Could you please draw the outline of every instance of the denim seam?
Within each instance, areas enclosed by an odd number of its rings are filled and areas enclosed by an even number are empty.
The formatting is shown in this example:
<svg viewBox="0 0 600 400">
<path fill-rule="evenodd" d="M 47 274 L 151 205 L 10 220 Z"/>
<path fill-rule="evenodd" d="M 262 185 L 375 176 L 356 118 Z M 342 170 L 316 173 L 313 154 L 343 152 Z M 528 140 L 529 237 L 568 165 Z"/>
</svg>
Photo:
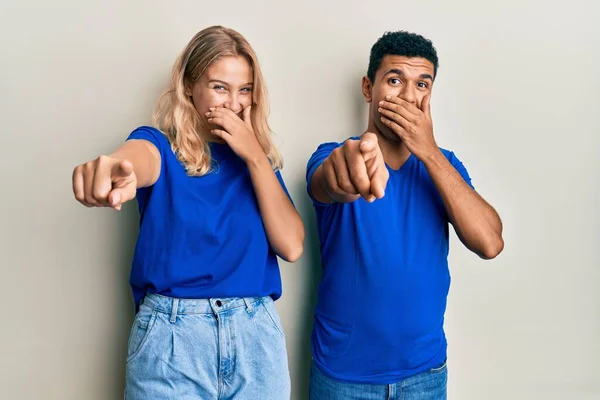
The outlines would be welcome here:
<svg viewBox="0 0 600 400">
<path fill-rule="evenodd" d="M 146 332 L 140 343 L 137 348 L 126 361 L 126 365 L 128 365 L 139 355 L 146 344 L 150 335 L 154 328 L 156 324 L 157 315 L 157 311 L 153 310 Z M 136 326 L 137 322 L 135 322 L 134 327 Z"/>
<path fill-rule="evenodd" d="M 273 326 L 282 337 L 285 337 L 285 335 L 279 327 L 271 313 L 265 303 L 261 301 L 261 303 Z"/>
<path fill-rule="evenodd" d="M 429 372 L 433 373 L 437 373 L 442 372 L 447 368 L 447 362 L 445 362 L 439 367 L 430 369 Z"/>
</svg>

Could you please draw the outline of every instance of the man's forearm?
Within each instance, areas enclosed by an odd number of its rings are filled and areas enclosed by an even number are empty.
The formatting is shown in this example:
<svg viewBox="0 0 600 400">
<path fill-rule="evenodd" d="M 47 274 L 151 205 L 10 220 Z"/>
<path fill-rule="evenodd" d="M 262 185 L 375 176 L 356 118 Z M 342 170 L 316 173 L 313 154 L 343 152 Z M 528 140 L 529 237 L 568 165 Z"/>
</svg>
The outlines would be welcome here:
<svg viewBox="0 0 600 400">
<path fill-rule="evenodd" d="M 496 257 L 502 250 L 504 245 L 502 237 L 502 223 L 496 211 L 476 192 L 468 185 L 459 173 L 446 158 L 440 150 L 426 157 L 423 161 L 444 203 L 449 218 L 455 229 L 457 234 L 466 247 L 483 258 L 488 259 Z"/>
</svg>

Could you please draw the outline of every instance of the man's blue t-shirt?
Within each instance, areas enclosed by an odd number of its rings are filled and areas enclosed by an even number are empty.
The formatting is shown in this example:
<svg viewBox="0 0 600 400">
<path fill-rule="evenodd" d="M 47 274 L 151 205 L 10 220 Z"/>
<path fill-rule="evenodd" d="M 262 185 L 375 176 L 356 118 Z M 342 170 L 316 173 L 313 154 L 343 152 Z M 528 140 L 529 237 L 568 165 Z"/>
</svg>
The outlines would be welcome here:
<svg viewBox="0 0 600 400">
<path fill-rule="evenodd" d="M 340 143 L 324 143 L 314 152 L 307 165 L 307 185 L 316 211 L 323 270 L 322 280 L 319 287 L 312 339 L 312 352 L 317 367 L 328 376 L 342 381 L 377 384 L 391 384 L 442 364 L 446 357 L 446 340 L 443 327 L 450 277 L 447 260 L 449 235 L 449 220 L 441 198 L 425 166 L 412 154 L 398 171 L 388 167 L 390 176 L 382 199 L 369 203 L 361 198 L 352 203 L 322 204 L 313 198 L 310 187 L 313 173 Z M 440 149 L 470 186 L 471 180 L 465 168 L 452 152 Z"/>
<path fill-rule="evenodd" d="M 158 129 L 144 126 L 136 129 L 129 135 L 128 140 L 137 139 L 147 140 L 155 145 L 161 155 L 161 169 L 159 178 L 152 186 L 138 189 L 137 194 L 140 216 L 139 235 L 135 249 L 130 279 L 136 307 L 146 293 L 156 293 L 178 298 L 213 298 L 269 296 L 278 299 L 282 291 L 280 274 L 276 256 L 269 245 L 251 180 L 246 164 L 225 144 L 211 143 L 210 148 L 214 167 L 212 172 L 200 177 L 189 177 L 174 153 L 168 140 Z M 275 173 L 281 185 L 289 196 L 279 171 Z"/>
</svg>

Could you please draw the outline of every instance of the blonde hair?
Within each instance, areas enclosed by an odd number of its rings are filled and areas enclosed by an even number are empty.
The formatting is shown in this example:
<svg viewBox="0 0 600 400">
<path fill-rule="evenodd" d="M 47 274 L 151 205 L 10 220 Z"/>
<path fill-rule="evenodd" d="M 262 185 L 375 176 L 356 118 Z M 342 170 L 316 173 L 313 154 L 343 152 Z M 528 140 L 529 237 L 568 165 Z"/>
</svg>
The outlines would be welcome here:
<svg viewBox="0 0 600 400">
<path fill-rule="evenodd" d="M 246 39 L 236 31 L 220 26 L 211 26 L 197 33 L 190 41 L 176 60 L 173 69 L 169 89 L 160 96 L 153 115 L 153 124 L 167 136 L 174 152 L 190 176 L 201 176 L 210 172 L 212 166 L 209 142 L 205 139 L 210 130 L 209 122 L 200 116 L 191 100 L 186 94 L 186 85 L 195 83 L 215 60 L 228 56 L 242 56 L 247 60 L 253 70 L 253 83 L 251 117 L 252 127 L 259 143 L 274 169 L 281 169 L 283 164 L 281 156 L 272 141 L 272 134 L 266 118 L 269 114 L 267 92 L 256 54 Z"/>
</svg>

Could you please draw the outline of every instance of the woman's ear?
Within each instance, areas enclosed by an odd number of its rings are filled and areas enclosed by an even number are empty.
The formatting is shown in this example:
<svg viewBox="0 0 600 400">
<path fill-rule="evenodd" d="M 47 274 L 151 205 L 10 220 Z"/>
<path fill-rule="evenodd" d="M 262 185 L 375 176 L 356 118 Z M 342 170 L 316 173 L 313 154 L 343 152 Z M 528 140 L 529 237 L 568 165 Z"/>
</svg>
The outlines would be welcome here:
<svg viewBox="0 0 600 400">
<path fill-rule="evenodd" d="M 185 92 L 184 92 L 187 97 L 191 99 L 192 97 L 192 86 L 189 82 L 185 82 L 184 86 L 185 88 Z"/>
</svg>

